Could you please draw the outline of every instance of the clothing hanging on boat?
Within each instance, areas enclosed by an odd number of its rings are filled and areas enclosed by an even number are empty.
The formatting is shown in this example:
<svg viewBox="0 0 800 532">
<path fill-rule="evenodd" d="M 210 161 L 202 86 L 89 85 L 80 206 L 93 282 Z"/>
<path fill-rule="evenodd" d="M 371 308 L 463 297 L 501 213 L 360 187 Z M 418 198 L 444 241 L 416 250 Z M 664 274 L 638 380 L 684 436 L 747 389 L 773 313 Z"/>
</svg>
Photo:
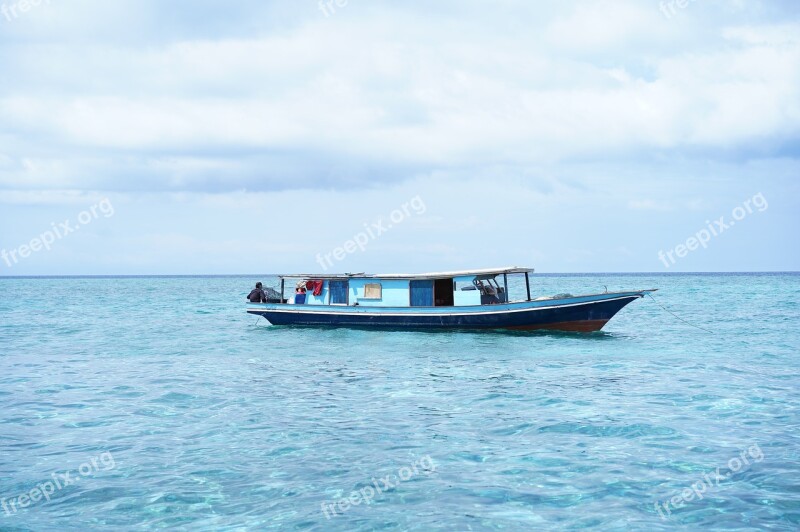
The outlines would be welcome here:
<svg viewBox="0 0 800 532">
<path fill-rule="evenodd" d="M 316 296 L 320 296 L 322 292 L 324 285 L 324 280 L 312 280 L 314 281 L 310 281 L 311 286 L 308 287 L 308 289 L 312 289 L 313 287 L 313 295 Z"/>
</svg>

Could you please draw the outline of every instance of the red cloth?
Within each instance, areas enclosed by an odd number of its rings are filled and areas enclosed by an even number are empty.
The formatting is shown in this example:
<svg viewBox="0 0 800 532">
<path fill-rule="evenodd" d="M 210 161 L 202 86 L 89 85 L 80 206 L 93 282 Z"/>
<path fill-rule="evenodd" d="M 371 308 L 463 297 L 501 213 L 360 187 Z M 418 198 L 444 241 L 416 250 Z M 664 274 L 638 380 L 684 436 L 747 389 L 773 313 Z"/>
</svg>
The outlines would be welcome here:
<svg viewBox="0 0 800 532">
<path fill-rule="evenodd" d="M 306 286 L 307 290 L 313 290 L 313 296 L 320 296 L 322 292 L 324 285 L 324 280 L 310 280 L 306 282 Z"/>
<path fill-rule="evenodd" d="M 324 281 L 322 280 L 314 280 L 313 283 L 313 292 L 314 296 L 320 296 L 322 292 L 324 285 Z"/>
</svg>

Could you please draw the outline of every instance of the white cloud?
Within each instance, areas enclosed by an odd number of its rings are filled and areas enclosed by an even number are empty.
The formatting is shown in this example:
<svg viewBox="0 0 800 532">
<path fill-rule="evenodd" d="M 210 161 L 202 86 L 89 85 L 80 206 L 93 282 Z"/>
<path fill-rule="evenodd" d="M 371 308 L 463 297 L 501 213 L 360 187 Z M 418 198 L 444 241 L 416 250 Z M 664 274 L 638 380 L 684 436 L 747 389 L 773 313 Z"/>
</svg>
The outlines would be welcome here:
<svg viewBox="0 0 800 532">
<path fill-rule="evenodd" d="M 279 267 L 314 266 L 314 253 L 353 235 L 365 220 L 394 208 L 396 198 L 422 194 L 430 208 L 427 216 L 413 219 L 352 263 L 354 269 L 412 268 L 422 248 L 435 263 L 424 269 L 459 268 L 497 252 L 513 262 L 541 261 L 545 270 L 650 269 L 660 266 L 652 257 L 628 259 L 654 243 L 672 243 L 674 226 L 687 220 L 686 232 L 705 219 L 763 188 L 771 201 L 769 223 L 789 228 L 797 214 L 782 215 L 780 200 L 794 197 L 800 117 L 800 25 L 794 3 L 701 0 L 667 20 L 654 1 L 538 2 L 357 2 L 326 19 L 314 3 L 241 1 L 230 3 L 77 0 L 30 12 L 26 18 L 0 27 L 0 195 L 3 242 L 24 241 L 59 204 L 80 203 L 94 195 L 125 192 L 113 221 L 95 229 L 123 234 L 96 251 L 110 268 L 142 264 L 154 273 L 213 263 L 217 271 L 241 271 L 279 260 Z M 255 246 L 241 234 L 267 239 L 268 246 Z M 784 268 L 794 265 L 792 251 L 781 251 Z M 93 257 L 88 243 L 81 257 Z"/>
<path fill-rule="evenodd" d="M 237 150 L 290 149 L 308 153 L 333 152 L 352 158 L 435 166 L 506 163 L 525 164 L 692 146 L 727 147 L 773 136 L 797 134 L 800 61 L 797 38 L 800 26 L 784 24 L 775 38 L 773 27 L 728 28 L 706 49 L 668 51 L 650 58 L 654 79 L 644 79 L 622 64 L 607 69 L 591 58 L 555 60 L 563 46 L 591 50 L 629 46 L 646 37 L 665 34 L 662 18 L 636 3 L 583 4 L 545 25 L 548 45 L 526 35 L 504 36 L 478 43 L 459 31 L 466 23 L 442 30 L 436 23 L 376 10 L 349 22 L 314 21 L 277 36 L 242 39 L 185 41 L 154 48 L 103 48 L 57 43 L 34 46 L 15 65 L 21 78 L 49 77 L 65 86 L 64 95 L 10 85 L 0 95 L 0 117 L 7 134 L 52 138 L 45 161 L 34 156 L 43 147 L 22 143 L 15 156 L 37 163 L 18 172 L 36 181 L 49 163 L 49 175 L 67 175 L 65 185 L 79 184 L 80 161 L 68 155 L 72 146 L 117 158 L 119 149 L 152 161 L 148 166 L 175 173 L 171 187 L 190 186 L 194 178 L 205 184 L 209 169 L 237 166 L 232 161 L 204 160 L 204 151 L 230 152 L 233 160 Z M 108 74 L 95 85 L 86 83 L 99 72 Z"/>
</svg>

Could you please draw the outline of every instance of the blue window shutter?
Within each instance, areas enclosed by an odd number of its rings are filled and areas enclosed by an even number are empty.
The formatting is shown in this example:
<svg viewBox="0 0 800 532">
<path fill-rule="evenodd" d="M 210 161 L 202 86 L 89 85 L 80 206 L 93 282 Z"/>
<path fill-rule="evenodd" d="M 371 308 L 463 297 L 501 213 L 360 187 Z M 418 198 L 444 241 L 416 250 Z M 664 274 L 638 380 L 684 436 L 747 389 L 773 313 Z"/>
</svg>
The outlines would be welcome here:
<svg viewBox="0 0 800 532">
<path fill-rule="evenodd" d="M 347 294 L 348 290 L 348 281 L 333 280 L 329 282 L 330 298 L 330 304 L 347 304 L 348 302 Z"/>
<path fill-rule="evenodd" d="M 434 293 L 433 295 L 434 284 L 433 280 L 418 280 L 410 282 L 410 306 L 415 307 L 430 306 L 434 306 Z"/>
</svg>

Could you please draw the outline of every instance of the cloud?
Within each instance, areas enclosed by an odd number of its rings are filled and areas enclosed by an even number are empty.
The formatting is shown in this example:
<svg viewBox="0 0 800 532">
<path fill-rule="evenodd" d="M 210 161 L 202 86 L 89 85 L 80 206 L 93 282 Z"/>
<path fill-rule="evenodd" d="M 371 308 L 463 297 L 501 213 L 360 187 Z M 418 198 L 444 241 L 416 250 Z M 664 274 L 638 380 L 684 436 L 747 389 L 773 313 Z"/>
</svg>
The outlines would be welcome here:
<svg viewBox="0 0 800 532">
<path fill-rule="evenodd" d="M 5 81 L 0 91 L 1 188 L 12 189 L 229 192 L 238 190 L 345 189 L 403 181 L 424 173 L 504 167 L 522 175 L 539 166 L 587 161 L 648 160 L 655 164 L 664 153 L 680 158 L 771 157 L 798 143 L 800 116 L 800 24 L 795 20 L 776 22 L 784 13 L 752 1 L 730 6 L 695 3 L 669 21 L 656 8 L 637 2 L 567 2 L 556 5 L 508 1 L 487 8 L 453 1 L 438 5 L 355 4 L 327 19 L 315 9 L 279 2 L 267 8 L 247 2 L 223 10 L 210 1 L 169 7 L 151 2 L 122 2 L 116 7 L 88 1 L 42 8 L 11 25 L 0 59 Z M 155 33 L 147 26 L 155 22 L 172 30 Z M 741 24 L 745 15 L 757 23 Z"/>
</svg>

